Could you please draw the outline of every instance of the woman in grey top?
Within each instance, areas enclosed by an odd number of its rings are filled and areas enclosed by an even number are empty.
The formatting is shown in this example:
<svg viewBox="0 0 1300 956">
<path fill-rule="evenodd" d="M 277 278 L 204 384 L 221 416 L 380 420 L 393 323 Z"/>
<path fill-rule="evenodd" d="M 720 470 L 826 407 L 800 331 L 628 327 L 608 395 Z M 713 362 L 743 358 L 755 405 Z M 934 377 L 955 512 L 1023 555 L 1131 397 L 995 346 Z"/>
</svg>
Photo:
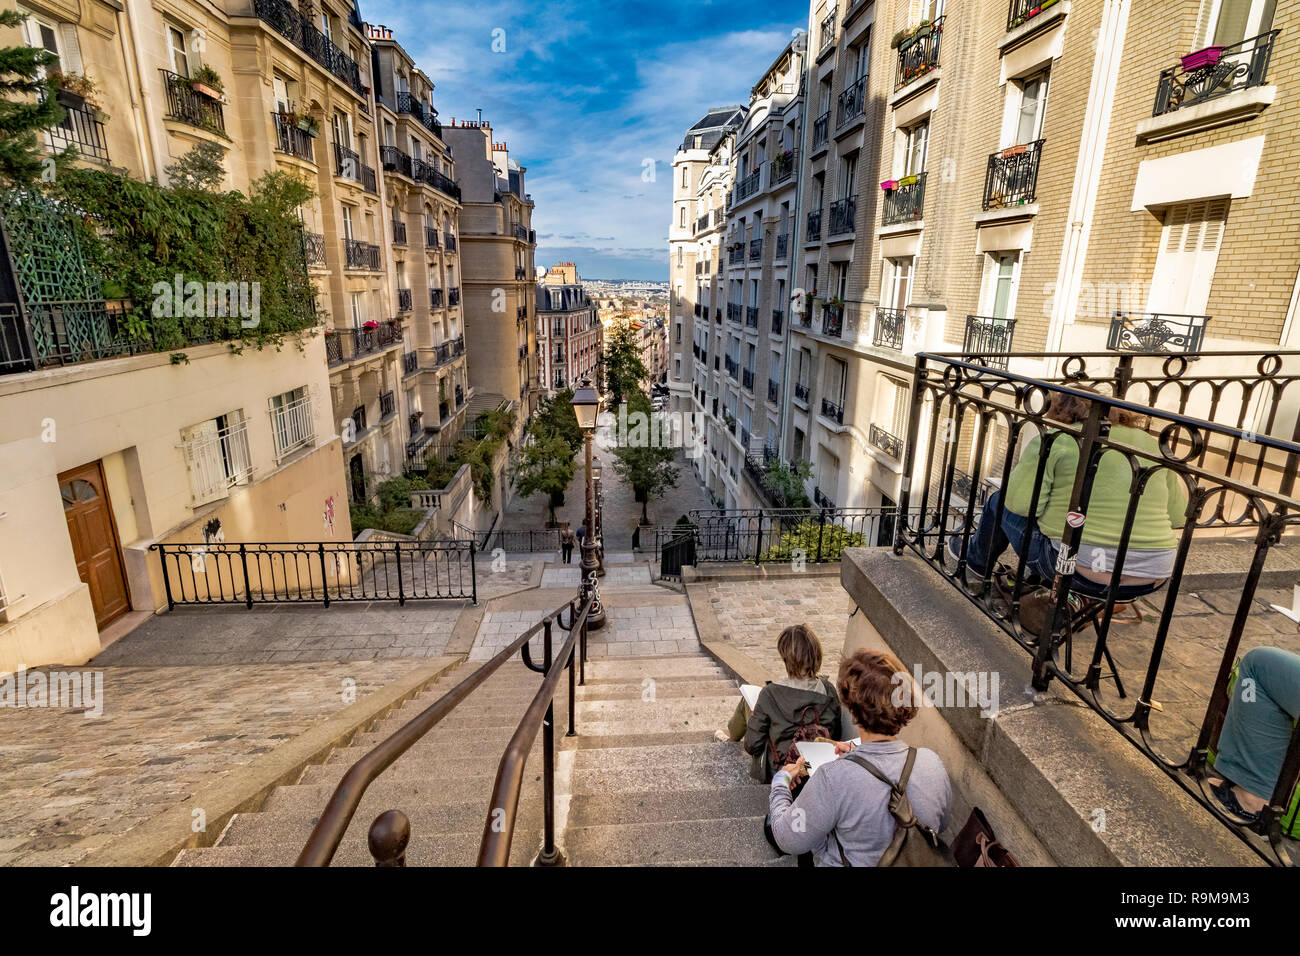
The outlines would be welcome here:
<svg viewBox="0 0 1300 956">
<path fill-rule="evenodd" d="M 875 866 L 893 837 L 896 825 L 887 807 L 891 789 L 854 761 L 839 759 L 822 765 L 794 798 L 791 787 L 806 773 L 804 758 L 782 767 L 772 778 L 769 815 L 772 833 L 780 848 L 791 854 L 812 852 L 817 866 L 842 866 L 841 851 L 851 866 Z M 841 754 L 851 752 L 866 759 L 892 780 L 899 780 L 909 747 L 896 736 L 917 712 L 913 681 L 896 658 L 887 653 L 861 650 L 842 660 L 838 682 L 839 695 L 858 727 L 861 743 L 836 745 Z M 950 779 L 936 753 L 919 748 L 906 790 L 917 819 L 941 833 L 945 827 L 951 803 Z"/>
</svg>

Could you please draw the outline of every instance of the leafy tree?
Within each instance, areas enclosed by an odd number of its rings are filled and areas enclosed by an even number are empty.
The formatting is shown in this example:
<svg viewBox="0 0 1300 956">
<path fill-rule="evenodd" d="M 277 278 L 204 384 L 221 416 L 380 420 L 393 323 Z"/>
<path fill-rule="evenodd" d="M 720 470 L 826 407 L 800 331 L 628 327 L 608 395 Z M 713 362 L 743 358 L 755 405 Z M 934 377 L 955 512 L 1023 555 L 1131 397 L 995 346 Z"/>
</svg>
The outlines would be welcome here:
<svg viewBox="0 0 1300 956">
<path fill-rule="evenodd" d="M 538 439 L 554 436 L 562 437 L 574 454 L 583 446 L 583 435 L 572 406 L 573 389 L 564 389 L 556 392 L 554 396 L 542 398 L 536 415 L 528 422 L 528 433 Z"/>
<path fill-rule="evenodd" d="M 841 525 L 810 520 L 802 520 L 795 528 L 780 535 L 778 540 L 762 556 L 762 562 L 786 562 L 794 559 L 797 551 L 802 553 L 804 560 L 815 563 L 819 556 L 823 563 L 841 560 L 843 549 L 863 547 L 867 542 L 864 533 L 847 529 Z"/>
<path fill-rule="evenodd" d="M 57 100 L 54 82 L 46 68 L 57 66 L 57 57 L 46 49 L 24 46 L 0 48 L 0 184 L 7 186 L 26 186 L 35 182 L 46 169 L 47 156 L 40 141 L 41 132 L 62 122 L 67 113 Z M 13 28 L 21 26 L 27 15 L 14 10 L 2 10 L 0 14 L 0 27 Z M 75 152 L 70 148 L 54 157 L 56 169 Z"/>
<path fill-rule="evenodd" d="M 812 469 L 810 461 L 801 460 L 789 464 L 779 461 L 773 463 L 764 474 L 762 481 L 764 487 L 780 507 L 793 508 L 804 508 L 811 504 L 804 489 L 804 483 L 811 475 Z"/>
<path fill-rule="evenodd" d="M 522 450 L 521 457 L 514 474 L 519 494 L 526 497 L 539 493 L 547 494 L 551 525 L 556 523 L 556 506 L 563 503 L 563 494 L 573 479 L 576 468 L 574 451 L 562 435 L 555 432 L 534 437 Z"/>
<path fill-rule="evenodd" d="M 605 393 L 611 407 L 621 404 L 634 394 L 640 394 L 641 383 L 649 377 L 649 371 L 642 360 L 635 330 L 628 321 L 619 321 L 612 324 L 605 338 L 605 346 L 601 362 L 605 385 Z"/>
<path fill-rule="evenodd" d="M 226 151 L 224 147 L 210 141 L 200 141 L 181 157 L 164 168 L 169 182 L 174 188 L 198 190 L 209 192 L 219 192 L 225 177 L 225 170 L 223 160 Z"/>
<path fill-rule="evenodd" d="M 633 489 L 637 498 L 642 504 L 642 524 L 649 524 L 647 505 L 649 499 L 661 495 L 670 488 L 676 487 L 681 472 L 675 464 L 676 448 L 652 445 L 649 441 L 620 445 L 614 449 L 615 460 L 613 468 Z M 628 418 L 639 411 L 648 417 L 654 414 L 649 399 L 640 391 L 632 391 L 628 398 Z M 627 443 L 633 435 L 629 434 L 622 439 Z"/>
</svg>

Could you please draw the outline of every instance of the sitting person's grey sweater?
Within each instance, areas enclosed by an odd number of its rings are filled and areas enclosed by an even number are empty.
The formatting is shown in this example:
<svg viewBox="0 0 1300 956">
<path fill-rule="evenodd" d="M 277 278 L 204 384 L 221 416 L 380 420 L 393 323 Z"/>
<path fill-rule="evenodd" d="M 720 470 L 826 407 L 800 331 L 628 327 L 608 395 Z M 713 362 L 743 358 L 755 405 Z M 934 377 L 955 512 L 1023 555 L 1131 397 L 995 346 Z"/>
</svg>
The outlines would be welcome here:
<svg viewBox="0 0 1300 956">
<path fill-rule="evenodd" d="M 770 826 L 778 845 L 790 854 L 813 852 L 816 866 L 842 866 L 839 845 L 852 867 L 874 867 L 894 836 L 895 822 L 888 809 L 890 790 L 863 767 L 842 757 L 821 766 L 803 787 L 797 799 L 792 796 L 787 773 L 778 773 L 772 781 L 770 795 Z M 917 819 L 942 833 L 952 798 L 948 775 L 935 752 L 919 748 L 906 791 Z M 900 778 L 909 745 L 898 740 L 860 743 L 852 752 L 868 760 L 892 780 Z"/>
<path fill-rule="evenodd" d="M 888 652 L 861 650 L 846 656 L 841 663 L 836 688 L 840 701 L 851 714 L 862 742 L 836 759 L 820 766 L 795 799 L 791 792 L 794 779 L 806 772 L 802 758 L 785 765 L 772 778 L 769 802 L 769 825 L 776 844 L 788 854 L 812 853 L 815 866 L 876 866 L 892 840 L 897 826 L 888 808 L 892 788 L 848 756 L 863 758 L 892 782 L 900 779 L 910 747 L 896 737 L 917 712 L 918 689 L 898 659 Z M 950 780 L 939 758 L 932 750 L 918 749 L 905 790 L 917 819 L 942 834 L 951 804 Z"/>
</svg>

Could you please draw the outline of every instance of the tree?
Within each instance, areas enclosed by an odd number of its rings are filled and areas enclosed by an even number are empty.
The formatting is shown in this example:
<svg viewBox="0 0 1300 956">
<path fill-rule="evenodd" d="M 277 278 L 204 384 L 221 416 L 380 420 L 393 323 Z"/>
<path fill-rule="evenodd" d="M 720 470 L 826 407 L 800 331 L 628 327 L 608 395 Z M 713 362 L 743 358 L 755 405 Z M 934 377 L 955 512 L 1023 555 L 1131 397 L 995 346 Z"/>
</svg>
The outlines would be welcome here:
<svg viewBox="0 0 1300 956">
<path fill-rule="evenodd" d="M 653 444 L 649 440 L 651 429 L 645 429 L 646 441 L 639 440 L 636 429 L 629 428 L 627 435 L 621 436 L 625 443 L 615 448 L 614 469 L 633 489 L 642 506 L 642 524 L 648 524 L 647 501 L 676 486 L 680 472 L 675 463 L 677 449 Z M 640 412 L 649 418 L 654 414 L 648 399 L 640 391 L 633 391 L 628 398 L 628 418 Z"/>
<path fill-rule="evenodd" d="M 787 464 L 779 461 L 773 463 L 764 474 L 762 481 L 763 486 L 772 496 L 778 506 L 788 508 L 804 508 L 811 504 L 804 489 L 804 483 L 811 475 L 812 470 L 811 463 L 804 459 Z"/>
<path fill-rule="evenodd" d="M 537 438 L 545 438 L 557 435 L 563 438 L 575 454 L 582 447 L 583 435 L 572 406 L 573 389 L 558 390 L 554 396 L 542 398 L 537 412 L 528 424 L 528 433 Z"/>
<path fill-rule="evenodd" d="M 640 392 L 641 383 L 648 378 L 649 373 L 640 355 L 640 348 L 636 340 L 636 333 L 629 322 L 620 321 L 613 324 L 606 336 L 606 343 L 602 358 L 602 366 L 606 396 L 611 406 L 617 406 Z"/>
<path fill-rule="evenodd" d="M 576 467 L 574 451 L 562 435 L 554 433 L 537 436 L 523 447 L 519 463 L 516 467 L 514 474 L 519 494 L 525 497 L 538 493 L 548 494 L 548 506 L 551 525 L 556 523 L 555 507 L 563 502 L 563 494 L 573 479 Z"/>
<path fill-rule="evenodd" d="M 51 157 L 47 156 L 40 141 L 40 133 L 62 122 L 67 113 L 57 100 L 54 81 L 45 68 L 58 66 L 57 56 L 41 47 L 18 46 L 0 48 L 0 183 L 9 186 L 28 186 L 42 176 Z M 0 11 L 0 27 L 12 28 L 21 26 L 27 15 L 14 10 Z M 74 151 L 70 148 L 53 157 L 55 168 L 70 158 Z"/>
<path fill-rule="evenodd" d="M 219 192 L 225 177 L 223 161 L 226 149 L 218 144 L 208 141 L 200 141 L 181 157 L 165 167 L 170 185 L 175 188 Z"/>
</svg>

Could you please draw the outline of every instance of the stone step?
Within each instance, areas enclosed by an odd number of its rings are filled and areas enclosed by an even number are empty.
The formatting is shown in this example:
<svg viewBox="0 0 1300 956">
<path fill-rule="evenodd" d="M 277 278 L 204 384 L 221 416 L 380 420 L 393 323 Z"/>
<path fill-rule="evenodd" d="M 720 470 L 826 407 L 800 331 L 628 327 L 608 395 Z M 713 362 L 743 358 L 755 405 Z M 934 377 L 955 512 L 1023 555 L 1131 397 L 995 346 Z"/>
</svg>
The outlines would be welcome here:
<svg viewBox="0 0 1300 956">
<path fill-rule="evenodd" d="M 758 840 L 762 841 L 761 821 L 768 808 L 768 788 L 751 781 L 748 785 L 701 791 L 696 790 L 667 793 L 608 793 L 576 795 L 570 800 L 568 822 L 569 828 L 622 824 L 627 822 L 654 823 L 742 818 L 759 820 Z"/>
<path fill-rule="evenodd" d="M 661 681 L 652 678 L 655 682 L 653 686 L 653 698 L 687 698 L 701 696 L 716 697 L 729 695 L 739 700 L 738 684 L 734 681 L 723 678 L 696 680 Z M 610 682 L 577 687 L 576 699 L 580 701 L 601 700 L 641 700 L 652 686 L 641 682 L 631 683 Z"/>
<path fill-rule="evenodd" d="M 711 739 L 704 742 L 685 742 L 661 738 L 653 742 L 614 748 L 584 749 L 575 754 L 573 771 L 626 770 L 648 773 L 679 768 L 684 772 L 697 767 L 742 767 L 748 772 L 749 760 L 737 743 L 721 742 Z M 573 787 L 574 793 L 583 792 L 581 788 Z"/>
<path fill-rule="evenodd" d="M 494 784 L 495 774 L 451 777 L 422 773 L 388 779 L 386 775 L 373 783 L 367 791 L 357 812 L 359 816 L 370 819 L 387 809 L 399 809 L 409 814 L 414 807 L 480 800 L 486 805 Z M 278 788 L 269 796 L 259 812 L 266 814 L 318 813 L 324 808 L 336 788 L 330 784 L 304 784 Z M 534 783 L 540 784 L 542 765 L 540 759 L 535 763 L 530 759 L 525 770 L 524 793 Z"/>
<path fill-rule="evenodd" d="M 613 720 L 635 720 L 651 722 L 667 722 L 665 729 L 670 729 L 673 721 L 688 722 L 691 718 L 705 717 L 715 722 L 720 715 L 724 723 L 735 709 L 738 696 L 735 692 L 710 696 L 687 697 L 668 700 L 645 701 L 635 700 L 584 700 L 576 703 L 576 718 L 584 724 L 583 734 L 593 733 L 585 727 L 590 723 Z"/>
<path fill-rule="evenodd" d="M 712 730 L 681 731 L 675 730 L 666 732 L 619 734 L 596 736 L 557 737 L 560 749 L 579 751 L 679 744 L 716 742 Z"/>
<path fill-rule="evenodd" d="M 607 759 L 588 761 L 580 768 L 578 764 L 593 756 L 603 758 L 619 751 L 599 750 L 579 751 L 571 779 L 571 789 L 574 794 L 649 794 L 705 791 L 748 786 L 752 781 L 749 775 L 749 763 L 740 761 L 736 754 L 728 754 L 706 744 L 673 751 L 668 748 L 645 748 L 646 751 L 666 752 L 672 754 L 657 761 L 648 760 L 636 751 L 622 754 L 623 759 Z"/>
<path fill-rule="evenodd" d="M 751 865 L 776 863 L 780 858 L 764 839 L 762 831 L 762 814 L 751 817 L 699 820 L 674 820 L 663 822 L 622 822 L 607 825 L 567 827 L 564 842 L 571 866 L 680 865 L 695 861 L 707 860 L 718 865 Z"/>
<path fill-rule="evenodd" d="M 605 680 L 612 679 L 623 682 L 638 682 L 646 676 L 658 678 L 689 676 L 715 677 L 726 672 L 710 658 L 703 655 L 694 655 L 684 657 L 644 658 L 624 658 L 587 661 L 587 679 Z"/>
<path fill-rule="evenodd" d="M 349 768 L 366 754 L 365 749 L 349 749 L 333 755 L 328 763 L 308 766 L 297 783 L 301 785 L 322 784 L 337 785 Z M 440 754 L 408 751 L 385 771 L 385 776 L 392 774 L 407 778 L 447 772 L 449 760 L 447 753 Z M 503 741 L 495 755 L 469 756 L 458 754 L 450 758 L 457 776 L 473 777 L 494 775 L 506 745 Z"/>
<path fill-rule="evenodd" d="M 292 866 L 302 849 L 302 843 L 281 842 L 244 845 L 224 845 L 182 851 L 173 865 L 181 866 L 254 867 L 277 866 Z M 407 849 L 407 866 L 470 867 L 475 865 L 482 836 L 481 827 L 471 831 L 451 833 L 422 832 L 413 826 L 411 840 Z M 349 838 L 338 849 L 330 866 L 373 866 L 374 862 L 364 840 L 353 840 Z M 516 833 L 511 847 L 510 866 L 527 866 L 540 846 L 540 827 L 535 835 L 520 828 Z"/>
</svg>

